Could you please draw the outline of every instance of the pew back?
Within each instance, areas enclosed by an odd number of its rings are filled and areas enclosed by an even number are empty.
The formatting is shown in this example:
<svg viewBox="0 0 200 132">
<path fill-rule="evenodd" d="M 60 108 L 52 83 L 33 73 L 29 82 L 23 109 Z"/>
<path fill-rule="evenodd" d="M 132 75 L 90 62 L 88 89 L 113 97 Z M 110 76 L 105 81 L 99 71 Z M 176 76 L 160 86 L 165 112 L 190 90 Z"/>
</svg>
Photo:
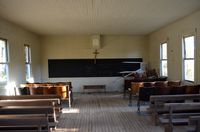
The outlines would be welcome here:
<svg viewBox="0 0 200 132">
<path fill-rule="evenodd" d="M 37 131 L 48 132 L 49 130 L 49 128 L 48 119 L 46 115 L 35 115 L 37 116 L 29 115 L 0 115 L 0 131 L 32 131 Z"/>
</svg>

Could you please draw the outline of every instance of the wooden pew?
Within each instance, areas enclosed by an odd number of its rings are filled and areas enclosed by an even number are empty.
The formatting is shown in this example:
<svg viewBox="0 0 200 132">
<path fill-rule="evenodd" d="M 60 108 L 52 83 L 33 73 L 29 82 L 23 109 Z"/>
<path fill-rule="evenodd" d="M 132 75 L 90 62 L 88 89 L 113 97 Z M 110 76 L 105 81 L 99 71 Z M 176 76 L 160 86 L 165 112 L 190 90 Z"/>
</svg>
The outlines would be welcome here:
<svg viewBox="0 0 200 132">
<path fill-rule="evenodd" d="M 54 103 L 56 108 L 56 111 L 57 109 L 60 113 L 62 108 L 61 105 L 61 100 L 59 96 L 57 95 L 24 95 L 10 96 L 6 96 L 2 95 L 4 96 L 0 96 L 0 101 L 5 100 L 6 100 L 21 101 L 19 100 L 28 101 L 50 101 Z"/>
<path fill-rule="evenodd" d="M 54 106 L 55 108 L 55 103 L 51 101 L 45 100 L 46 101 L 40 100 L 42 101 L 38 100 L 0 100 L 0 107 L 5 106 Z"/>
<path fill-rule="evenodd" d="M 165 102 L 164 107 L 168 109 L 168 115 L 164 117 L 160 117 L 159 119 L 161 124 L 164 125 L 165 129 L 165 132 L 173 132 L 173 125 L 188 125 L 189 121 L 189 117 L 192 115 L 193 117 L 194 115 L 195 117 L 195 113 L 182 113 L 177 116 L 177 114 L 173 112 L 180 111 L 190 111 L 190 110 L 194 111 L 195 110 L 199 112 L 197 114 L 196 112 L 196 116 L 198 116 L 200 115 L 200 103 L 198 102 L 194 103 L 194 102 L 192 103 L 166 103 Z"/>
<path fill-rule="evenodd" d="M 0 96 L 0 100 L 11 99 L 49 99 L 52 98 L 50 99 L 55 98 L 61 99 L 60 96 L 56 95 L 12 95 L 14 96 L 10 95 L 12 96 L 2 95 Z"/>
<path fill-rule="evenodd" d="M 183 101 L 187 101 L 194 102 L 192 101 L 196 99 L 199 100 L 200 98 L 200 94 L 184 94 L 180 95 L 152 95 L 150 98 L 150 106 L 149 111 L 151 112 L 153 121 L 154 121 L 155 125 L 159 124 L 158 123 L 158 118 L 159 114 L 164 113 L 166 113 L 168 110 L 164 107 L 163 107 L 166 102 L 172 102 L 181 101 L 179 100 Z"/>
<path fill-rule="evenodd" d="M 59 97 L 63 100 L 67 100 L 68 101 L 69 107 L 71 107 L 72 99 L 73 101 L 72 93 L 72 89 L 71 82 L 61 82 L 51 83 L 47 82 L 49 83 L 32 83 L 22 84 L 19 86 L 29 89 L 31 95 L 39 95 L 37 94 L 42 95 L 56 95 L 61 96 Z"/>
<path fill-rule="evenodd" d="M 60 96 L 56 95 L 23 95 L 9 96 L 2 95 L 1 97 L 0 95 L 0 100 L 43 100 L 43 101 L 47 100 L 45 101 L 49 100 L 53 101 L 56 105 L 59 104 L 57 105 L 61 105 L 61 101 Z"/>
<path fill-rule="evenodd" d="M 59 105 L 58 104 L 56 105 L 54 104 L 56 103 L 50 100 L 0 100 L 0 106 L 1 108 L 9 106 L 47 106 L 52 107 L 54 108 L 56 113 L 56 116 L 58 119 L 61 112 L 61 109 Z"/>
<path fill-rule="evenodd" d="M 45 114 L 41 115 L 9 115 L 0 115 L 0 131 L 13 132 L 48 132 L 50 131 L 49 127 L 48 118 Z"/>
<path fill-rule="evenodd" d="M 59 96 L 51 95 L 33 95 L 35 96 L 29 95 L 24 95 L 22 96 L 0 96 L 0 116 L 4 116 L 2 115 L 9 116 L 15 116 L 22 115 L 31 117 L 34 116 L 40 115 L 42 114 L 47 116 L 48 118 L 48 124 L 51 128 L 55 128 L 56 124 L 57 124 L 58 120 L 57 120 L 60 114 L 60 110 L 61 104 Z M 4 120 L 6 120 L 5 118 Z M 9 120 L 11 120 L 10 118 Z M 2 119 L 3 121 L 3 118 Z"/>
<path fill-rule="evenodd" d="M 131 88 L 128 88 L 129 94 L 129 106 L 132 106 L 132 96 L 137 97 L 137 99 L 139 94 L 139 90 L 142 86 L 143 88 L 143 82 L 131 82 Z"/>
<path fill-rule="evenodd" d="M 58 121 L 57 120 L 55 111 L 54 107 L 50 106 L 5 106 L 0 108 L 0 115 L 23 115 L 21 114 L 26 115 L 31 115 L 29 114 L 33 115 L 36 114 L 36 115 L 40 114 L 44 114 L 48 116 L 49 122 L 49 126 L 54 127 L 55 127 Z"/>
</svg>

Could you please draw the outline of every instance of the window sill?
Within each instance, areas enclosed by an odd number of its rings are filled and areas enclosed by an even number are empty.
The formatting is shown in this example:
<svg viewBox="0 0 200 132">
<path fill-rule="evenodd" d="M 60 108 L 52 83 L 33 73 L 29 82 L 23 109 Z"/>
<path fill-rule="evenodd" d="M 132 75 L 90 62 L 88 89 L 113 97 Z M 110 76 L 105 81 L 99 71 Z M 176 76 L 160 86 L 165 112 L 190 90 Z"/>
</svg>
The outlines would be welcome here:
<svg viewBox="0 0 200 132">
<path fill-rule="evenodd" d="M 188 84 L 189 85 L 194 84 L 194 81 L 184 80 L 183 79 L 183 83 L 187 85 Z"/>
</svg>

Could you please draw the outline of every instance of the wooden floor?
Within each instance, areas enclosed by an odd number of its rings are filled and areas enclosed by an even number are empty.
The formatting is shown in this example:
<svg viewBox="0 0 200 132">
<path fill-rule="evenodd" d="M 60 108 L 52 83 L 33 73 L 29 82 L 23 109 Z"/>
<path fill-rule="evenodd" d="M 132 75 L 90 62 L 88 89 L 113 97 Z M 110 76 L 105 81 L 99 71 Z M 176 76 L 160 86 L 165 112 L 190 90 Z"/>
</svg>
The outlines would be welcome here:
<svg viewBox="0 0 200 132">
<path fill-rule="evenodd" d="M 122 94 L 102 94 L 93 93 L 89 94 L 81 94 L 75 95 L 75 102 L 74 100 L 73 108 L 67 108 L 63 109 L 63 113 L 61 116 L 56 132 L 77 132 L 75 131 L 82 132 L 162 132 L 164 131 L 162 127 L 152 125 L 151 120 L 149 116 L 146 112 L 146 109 L 144 105 L 142 108 L 142 113 L 140 116 L 137 112 L 137 108 L 135 104 L 131 107 L 128 106 L 128 99 L 124 99 L 122 98 Z"/>
</svg>

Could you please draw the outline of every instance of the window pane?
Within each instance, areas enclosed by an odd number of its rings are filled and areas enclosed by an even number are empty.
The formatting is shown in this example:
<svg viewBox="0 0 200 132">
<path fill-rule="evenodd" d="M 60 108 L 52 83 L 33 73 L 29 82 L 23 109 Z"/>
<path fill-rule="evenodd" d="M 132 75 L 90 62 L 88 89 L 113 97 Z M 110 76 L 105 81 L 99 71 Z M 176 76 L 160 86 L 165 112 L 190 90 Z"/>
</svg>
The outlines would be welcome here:
<svg viewBox="0 0 200 132">
<path fill-rule="evenodd" d="M 7 62 L 6 49 L 6 41 L 2 40 L 0 40 L 0 62 L 4 62 L 3 63 Z"/>
<path fill-rule="evenodd" d="M 25 68 L 26 76 L 26 80 L 30 79 L 31 75 L 31 68 L 30 64 L 26 64 L 25 66 L 26 70 Z"/>
<path fill-rule="evenodd" d="M 7 64 L 0 64 L 0 82 L 4 82 L 7 81 Z"/>
<path fill-rule="evenodd" d="M 160 59 L 167 59 L 167 43 L 165 43 L 161 45 L 161 55 L 162 53 L 161 57 L 163 57 Z"/>
<path fill-rule="evenodd" d="M 25 62 L 28 63 L 30 62 L 29 53 L 29 46 L 25 46 Z"/>
<path fill-rule="evenodd" d="M 168 61 L 164 60 L 162 61 L 161 62 L 161 75 L 163 76 L 167 76 L 168 75 L 167 68 L 167 62 Z"/>
<path fill-rule="evenodd" d="M 194 60 L 185 60 L 184 63 L 185 69 L 184 73 L 185 77 L 185 80 L 194 81 Z"/>
<path fill-rule="evenodd" d="M 184 38 L 185 46 L 185 58 L 194 58 L 194 36 L 190 36 L 192 37 L 188 37 Z"/>
<path fill-rule="evenodd" d="M 31 77 L 31 57 L 30 46 L 28 45 L 24 45 L 25 57 L 25 71 L 26 81 L 28 81 Z"/>
</svg>

